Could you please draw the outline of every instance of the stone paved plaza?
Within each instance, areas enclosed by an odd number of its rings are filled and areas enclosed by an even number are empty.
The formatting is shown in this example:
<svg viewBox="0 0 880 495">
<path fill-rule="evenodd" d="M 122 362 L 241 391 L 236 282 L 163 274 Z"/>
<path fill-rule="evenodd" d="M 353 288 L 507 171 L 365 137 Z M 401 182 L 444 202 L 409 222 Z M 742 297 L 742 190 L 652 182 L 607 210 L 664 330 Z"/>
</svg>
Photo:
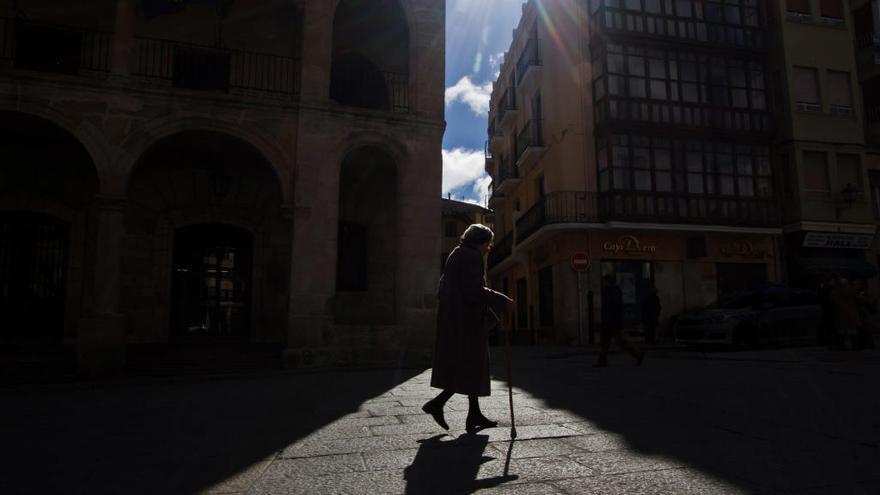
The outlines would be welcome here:
<svg viewBox="0 0 880 495">
<path fill-rule="evenodd" d="M 468 402 L 457 395 L 448 404 L 446 417 L 452 428 L 446 435 L 418 407 L 434 393 L 428 386 L 431 371 L 404 369 L 186 377 L 108 384 L 7 389 L 0 396 L 0 424 L 4 448 L 0 494 L 170 494 L 174 493 L 251 494 L 395 493 L 624 494 L 784 493 L 815 494 L 880 493 L 880 356 L 879 352 L 833 353 L 815 348 L 705 353 L 682 350 L 654 350 L 640 369 L 622 355 L 613 355 L 610 369 L 593 369 L 595 354 L 587 349 L 514 349 L 514 385 L 518 438 L 511 443 L 502 349 L 493 349 L 496 374 L 491 398 L 483 400 L 484 413 L 501 421 L 500 427 L 469 436 L 462 430 Z"/>
</svg>

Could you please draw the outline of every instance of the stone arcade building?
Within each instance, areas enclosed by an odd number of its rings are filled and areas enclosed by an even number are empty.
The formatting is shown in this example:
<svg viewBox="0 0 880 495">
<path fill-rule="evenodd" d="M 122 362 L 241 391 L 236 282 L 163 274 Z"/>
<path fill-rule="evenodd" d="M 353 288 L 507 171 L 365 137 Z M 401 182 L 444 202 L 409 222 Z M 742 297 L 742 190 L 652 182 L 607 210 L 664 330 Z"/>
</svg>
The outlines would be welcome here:
<svg viewBox="0 0 880 495">
<path fill-rule="evenodd" d="M 48 349 L 75 349 L 77 369 L 85 375 L 119 371 L 132 347 L 172 343 L 241 345 L 274 344 L 291 367 L 422 359 L 430 352 L 435 287 L 438 274 L 444 67 L 444 2 L 429 0 L 272 0 L 261 2 L 176 2 L 117 0 L 82 2 L 1 0 L 0 5 L 0 281 L 0 338 L 4 360 L 25 360 Z"/>
</svg>

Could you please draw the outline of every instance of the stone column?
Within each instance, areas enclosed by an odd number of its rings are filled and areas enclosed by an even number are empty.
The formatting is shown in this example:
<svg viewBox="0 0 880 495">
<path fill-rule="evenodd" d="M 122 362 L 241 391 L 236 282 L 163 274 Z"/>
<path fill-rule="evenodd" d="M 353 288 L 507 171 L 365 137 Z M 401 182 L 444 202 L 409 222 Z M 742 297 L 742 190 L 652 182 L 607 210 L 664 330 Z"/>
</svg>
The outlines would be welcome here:
<svg viewBox="0 0 880 495">
<path fill-rule="evenodd" d="M 137 4 L 136 0 L 117 0 L 116 7 L 115 31 L 113 42 L 111 64 L 111 71 L 113 74 L 126 76 L 130 74 L 132 60 L 135 52 L 135 24 Z"/>
<path fill-rule="evenodd" d="M 313 104 L 314 108 L 301 107 L 299 116 L 294 193 L 294 210 L 288 329 L 288 345 L 284 355 L 285 365 L 289 367 L 308 367 L 321 365 L 326 359 L 321 348 L 324 342 L 323 333 L 332 322 L 331 303 L 335 288 L 339 163 L 336 158 L 336 146 L 340 123 L 320 108 L 326 104 L 329 87 L 330 61 L 332 49 L 333 2 L 321 0 L 306 0 L 304 10 L 301 91 L 301 102 Z"/>
<path fill-rule="evenodd" d="M 99 376 L 111 376 L 121 373 L 125 365 L 126 343 L 124 318 L 119 312 L 120 280 L 120 263 L 122 243 L 124 231 L 124 201 L 120 198 L 102 196 L 97 199 L 91 216 L 94 222 L 92 233 L 93 239 L 92 262 L 88 265 L 91 269 L 84 316 L 80 320 L 77 331 L 77 374 L 90 377 Z"/>
</svg>

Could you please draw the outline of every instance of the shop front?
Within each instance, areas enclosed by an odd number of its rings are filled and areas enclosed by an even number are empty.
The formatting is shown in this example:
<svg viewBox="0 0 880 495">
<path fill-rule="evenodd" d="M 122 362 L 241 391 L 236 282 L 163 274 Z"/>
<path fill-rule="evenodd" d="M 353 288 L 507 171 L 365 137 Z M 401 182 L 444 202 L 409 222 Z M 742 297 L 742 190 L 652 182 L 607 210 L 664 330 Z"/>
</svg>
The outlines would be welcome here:
<svg viewBox="0 0 880 495">
<path fill-rule="evenodd" d="M 599 288 L 610 276 L 623 293 L 623 317 L 627 333 L 634 337 L 641 337 L 641 307 L 651 289 L 656 287 L 661 303 L 661 333 L 662 322 L 685 311 L 702 308 L 728 293 L 754 288 L 779 279 L 777 240 L 773 235 L 748 235 L 693 232 L 689 233 L 644 231 L 640 232 L 609 231 L 593 235 L 591 245 L 594 253 L 599 254 L 598 272 L 593 276 Z"/>
<path fill-rule="evenodd" d="M 814 231 L 801 231 L 791 233 L 786 237 L 787 253 L 789 260 L 790 277 L 793 285 L 808 287 L 816 287 L 831 278 L 843 278 L 866 281 L 875 278 L 878 272 L 874 264 L 868 261 L 874 239 L 874 233 L 838 233 Z"/>
</svg>

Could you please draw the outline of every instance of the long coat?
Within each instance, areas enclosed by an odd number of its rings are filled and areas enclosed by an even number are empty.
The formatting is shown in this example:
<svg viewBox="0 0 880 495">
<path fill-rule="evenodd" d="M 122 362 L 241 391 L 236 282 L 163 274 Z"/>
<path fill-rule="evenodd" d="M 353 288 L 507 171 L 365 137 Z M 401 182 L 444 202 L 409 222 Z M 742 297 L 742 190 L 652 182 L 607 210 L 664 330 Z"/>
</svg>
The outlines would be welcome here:
<svg viewBox="0 0 880 495">
<path fill-rule="evenodd" d="M 503 295 L 486 287 L 482 256 L 478 248 L 467 244 L 460 244 L 448 257 L 438 290 L 439 301 L 436 339 L 431 386 L 460 394 L 482 396 L 490 396 L 488 336 L 486 316 L 489 307 L 502 312 L 507 300 Z"/>
</svg>

